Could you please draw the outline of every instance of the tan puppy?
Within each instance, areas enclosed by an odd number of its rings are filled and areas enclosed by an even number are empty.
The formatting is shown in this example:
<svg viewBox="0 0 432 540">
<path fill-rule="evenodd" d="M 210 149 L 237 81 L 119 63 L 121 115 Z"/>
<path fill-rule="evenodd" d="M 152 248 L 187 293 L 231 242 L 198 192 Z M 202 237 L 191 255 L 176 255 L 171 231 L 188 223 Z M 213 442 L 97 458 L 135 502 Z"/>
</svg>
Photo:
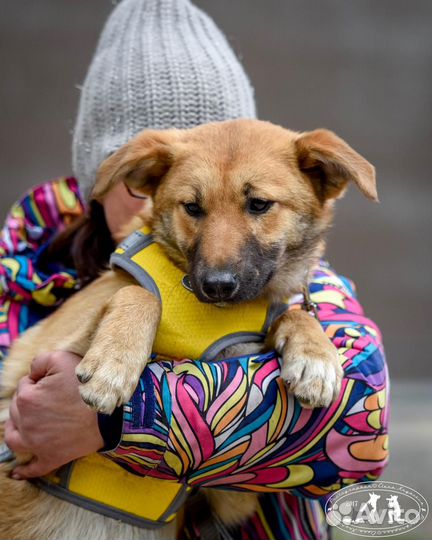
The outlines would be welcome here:
<svg viewBox="0 0 432 540">
<path fill-rule="evenodd" d="M 131 190 L 150 196 L 154 202 L 149 222 L 155 239 L 174 263 L 189 275 L 195 295 L 203 302 L 236 303 L 264 296 L 274 301 L 282 301 L 306 288 L 312 272 L 324 250 L 324 236 L 331 222 L 333 205 L 351 179 L 369 199 L 377 200 L 374 167 L 330 131 L 320 130 L 299 134 L 265 122 L 246 119 L 205 125 L 190 130 L 144 131 L 105 161 L 100 168 L 93 198 L 100 199 L 118 182 L 125 182 Z M 58 349 L 74 352 L 84 357 L 77 368 L 82 398 L 97 410 L 108 413 L 131 397 L 152 348 L 160 317 L 160 305 L 156 297 L 120 271 L 109 271 L 67 301 L 50 317 L 24 334 L 13 346 L 5 365 L 2 390 L 6 397 L 11 397 L 21 376 L 27 373 L 32 359 L 41 352 Z M 303 310 L 285 312 L 272 326 L 268 346 L 276 348 L 282 358 L 282 375 L 292 392 L 308 407 L 328 406 L 338 395 L 342 373 L 337 353 L 316 320 Z M 225 493 L 222 498 L 212 494 L 212 501 L 225 522 L 233 523 L 253 512 L 255 496 Z M 59 528 L 65 526 L 61 515 L 51 516 Z M 10 496 L 5 501 L 0 497 L 2 509 L 11 508 Z M 0 475 L 0 493 L 6 480 Z M 89 514 L 91 519 L 107 519 Z M 237 501 L 233 512 L 232 496 Z M 10 491 L 14 482 L 7 480 Z M 253 350 L 242 346 L 241 352 Z"/>
</svg>

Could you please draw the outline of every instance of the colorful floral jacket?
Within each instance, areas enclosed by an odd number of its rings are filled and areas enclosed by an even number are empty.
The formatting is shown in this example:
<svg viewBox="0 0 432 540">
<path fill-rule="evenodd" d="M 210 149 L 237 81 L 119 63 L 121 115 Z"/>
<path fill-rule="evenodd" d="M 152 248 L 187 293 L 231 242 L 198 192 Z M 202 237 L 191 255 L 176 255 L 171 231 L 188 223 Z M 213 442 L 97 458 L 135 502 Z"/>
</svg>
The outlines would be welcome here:
<svg viewBox="0 0 432 540">
<path fill-rule="evenodd" d="M 247 489 L 263 493 L 257 514 L 238 531 L 237 539 L 324 539 L 327 534 L 320 501 L 333 491 L 355 482 L 377 479 L 387 462 L 388 380 L 380 332 L 374 323 L 364 316 L 352 283 L 321 263 L 310 285 L 311 299 L 318 304 L 319 316 L 323 329 L 338 349 L 345 374 L 340 395 L 336 403 L 327 409 L 303 410 L 279 378 L 280 361 L 274 353 L 207 363 L 185 360 L 179 362 L 158 358 L 148 365 L 130 402 L 124 407 L 122 436 L 118 446 L 106 454 L 134 473 L 185 483 L 194 487 L 212 487 L 224 489 Z M 74 178 L 60 178 L 32 190 L 13 206 L 0 236 L 0 363 L 14 339 L 23 331 L 47 315 L 78 288 L 75 271 L 54 265 L 42 270 L 38 264 L 40 254 L 52 237 L 85 209 Z"/>
</svg>

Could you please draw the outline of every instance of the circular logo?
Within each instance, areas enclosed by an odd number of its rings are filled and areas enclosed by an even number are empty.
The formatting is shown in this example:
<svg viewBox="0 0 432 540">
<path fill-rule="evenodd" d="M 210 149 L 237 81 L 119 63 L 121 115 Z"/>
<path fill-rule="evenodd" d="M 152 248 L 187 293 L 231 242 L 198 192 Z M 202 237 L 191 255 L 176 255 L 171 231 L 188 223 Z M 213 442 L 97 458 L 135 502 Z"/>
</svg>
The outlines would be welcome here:
<svg viewBox="0 0 432 540">
<path fill-rule="evenodd" d="M 413 489 L 398 483 L 383 481 L 378 481 L 357 484 L 343 488 L 333 494 L 326 502 L 325 511 L 328 524 L 355 535 L 361 536 L 384 537 L 399 535 L 415 528 L 425 521 L 429 511 L 428 503 L 422 495 Z"/>
</svg>

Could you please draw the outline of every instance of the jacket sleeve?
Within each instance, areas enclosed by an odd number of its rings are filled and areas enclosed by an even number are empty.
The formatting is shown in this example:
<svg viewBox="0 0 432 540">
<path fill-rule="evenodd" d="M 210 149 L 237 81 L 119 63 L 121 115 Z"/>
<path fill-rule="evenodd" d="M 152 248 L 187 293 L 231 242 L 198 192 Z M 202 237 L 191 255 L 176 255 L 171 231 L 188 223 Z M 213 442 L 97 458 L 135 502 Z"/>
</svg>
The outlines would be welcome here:
<svg viewBox="0 0 432 540">
<path fill-rule="evenodd" d="M 364 315 L 351 282 L 337 275 L 323 263 L 316 272 L 310 287 L 312 300 L 318 304 L 319 317 L 324 330 L 337 347 L 344 370 L 342 389 L 337 402 L 327 409 L 305 410 L 288 391 L 280 378 L 280 361 L 274 353 L 207 363 L 186 360 L 175 363 L 161 359 L 148 365 L 130 402 L 124 409 L 122 437 L 118 446 L 106 454 L 132 472 L 186 483 L 192 486 L 265 491 L 291 490 L 294 494 L 317 498 L 356 481 L 377 479 L 387 462 L 388 380 L 380 333 L 375 324 Z"/>
<path fill-rule="evenodd" d="M 12 342 L 22 332 L 50 313 L 65 298 L 73 292 L 77 284 L 74 271 L 54 265 L 44 269 L 39 263 L 40 256 L 54 235 L 83 212 L 84 206 L 79 194 L 78 184 L 74 178 L 61 178 L 36 186 L 14 204 L 6 218 L 3 228 L 0 233 L 0 359 L 6 353 Z"/>
</svg>

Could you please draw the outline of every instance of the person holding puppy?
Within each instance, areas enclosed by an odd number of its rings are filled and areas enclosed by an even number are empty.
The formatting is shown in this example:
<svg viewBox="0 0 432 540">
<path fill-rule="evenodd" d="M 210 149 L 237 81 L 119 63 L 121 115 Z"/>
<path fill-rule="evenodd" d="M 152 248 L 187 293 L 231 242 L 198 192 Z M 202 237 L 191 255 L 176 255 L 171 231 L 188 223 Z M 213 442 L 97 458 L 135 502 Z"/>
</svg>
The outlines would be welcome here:
<svg viewBox="0 0 432 540">
<path fill-rule="evenodd" d="M 98 451 L 137 474 L 179 481 L 192 488 L 210 487 L 248 489 L 265 492 L 253 517 L 234 531 L 217 529 L 219 536 L 251 539 L 286 538 L 327 538 L 320 501 L 330 492 L 353 482 L 378 477 L 387 460 L 386 370 L 379 330 L 363 314 L 350 281 L 337 275 L 324 262 L 317 270 L 309 289 L 323 298 L 319 311 L 321 322 L 343 357 L 345 374 L 341 396 L 336 405 L 328 409 L 302 410 L 299 403 L 284 403 L 278 382 L 278 363 L 273 357 L 267 363 L 242 359 L 220 360 L 217 369 L 209 369 L 197 362 L 154 362 L 147 367 L 130 403 L 109 417 L 95 414 L 81 401 L 74 369 L 80 358 L 66 352 L 54 352 L 35 358 L 30 375 L 22 379 L 11 409 L 11 419 L 6 426 L 6 442 L 12 451 L 33 453 L 33 461 L 14 470 L 16 480 L 41 476 L 73 460 Z M 100 163 L 142 129 L 187 128 L 212 121 L 256 117 L 253 91 L 247 77 L 225 39 L 209 17 L 186 0 L 123 0 L 114 10 L 103 31 L 82 91 L 73 144 L 74 178 L 61 178 L 35 188 L 13 207 L 0 238 L 0 351 L 4 355 L 18 334 L 37 322 L 80 286 L 95 278 L 108 262 L 124 224 L 146 204 L 119 183 L 100 203 L 86 204 Z M 202 499 L 191 498 L 181 536 L 203 539 L 213 517 L 202 511 Z M 220 433 L 229 427 L 230 455 L 224 455 Z M 107 241 L 95 243 L 92 227 L 104 227 Z M 67 233 L 56 236 L 68 226 Z"/>
</svg>

